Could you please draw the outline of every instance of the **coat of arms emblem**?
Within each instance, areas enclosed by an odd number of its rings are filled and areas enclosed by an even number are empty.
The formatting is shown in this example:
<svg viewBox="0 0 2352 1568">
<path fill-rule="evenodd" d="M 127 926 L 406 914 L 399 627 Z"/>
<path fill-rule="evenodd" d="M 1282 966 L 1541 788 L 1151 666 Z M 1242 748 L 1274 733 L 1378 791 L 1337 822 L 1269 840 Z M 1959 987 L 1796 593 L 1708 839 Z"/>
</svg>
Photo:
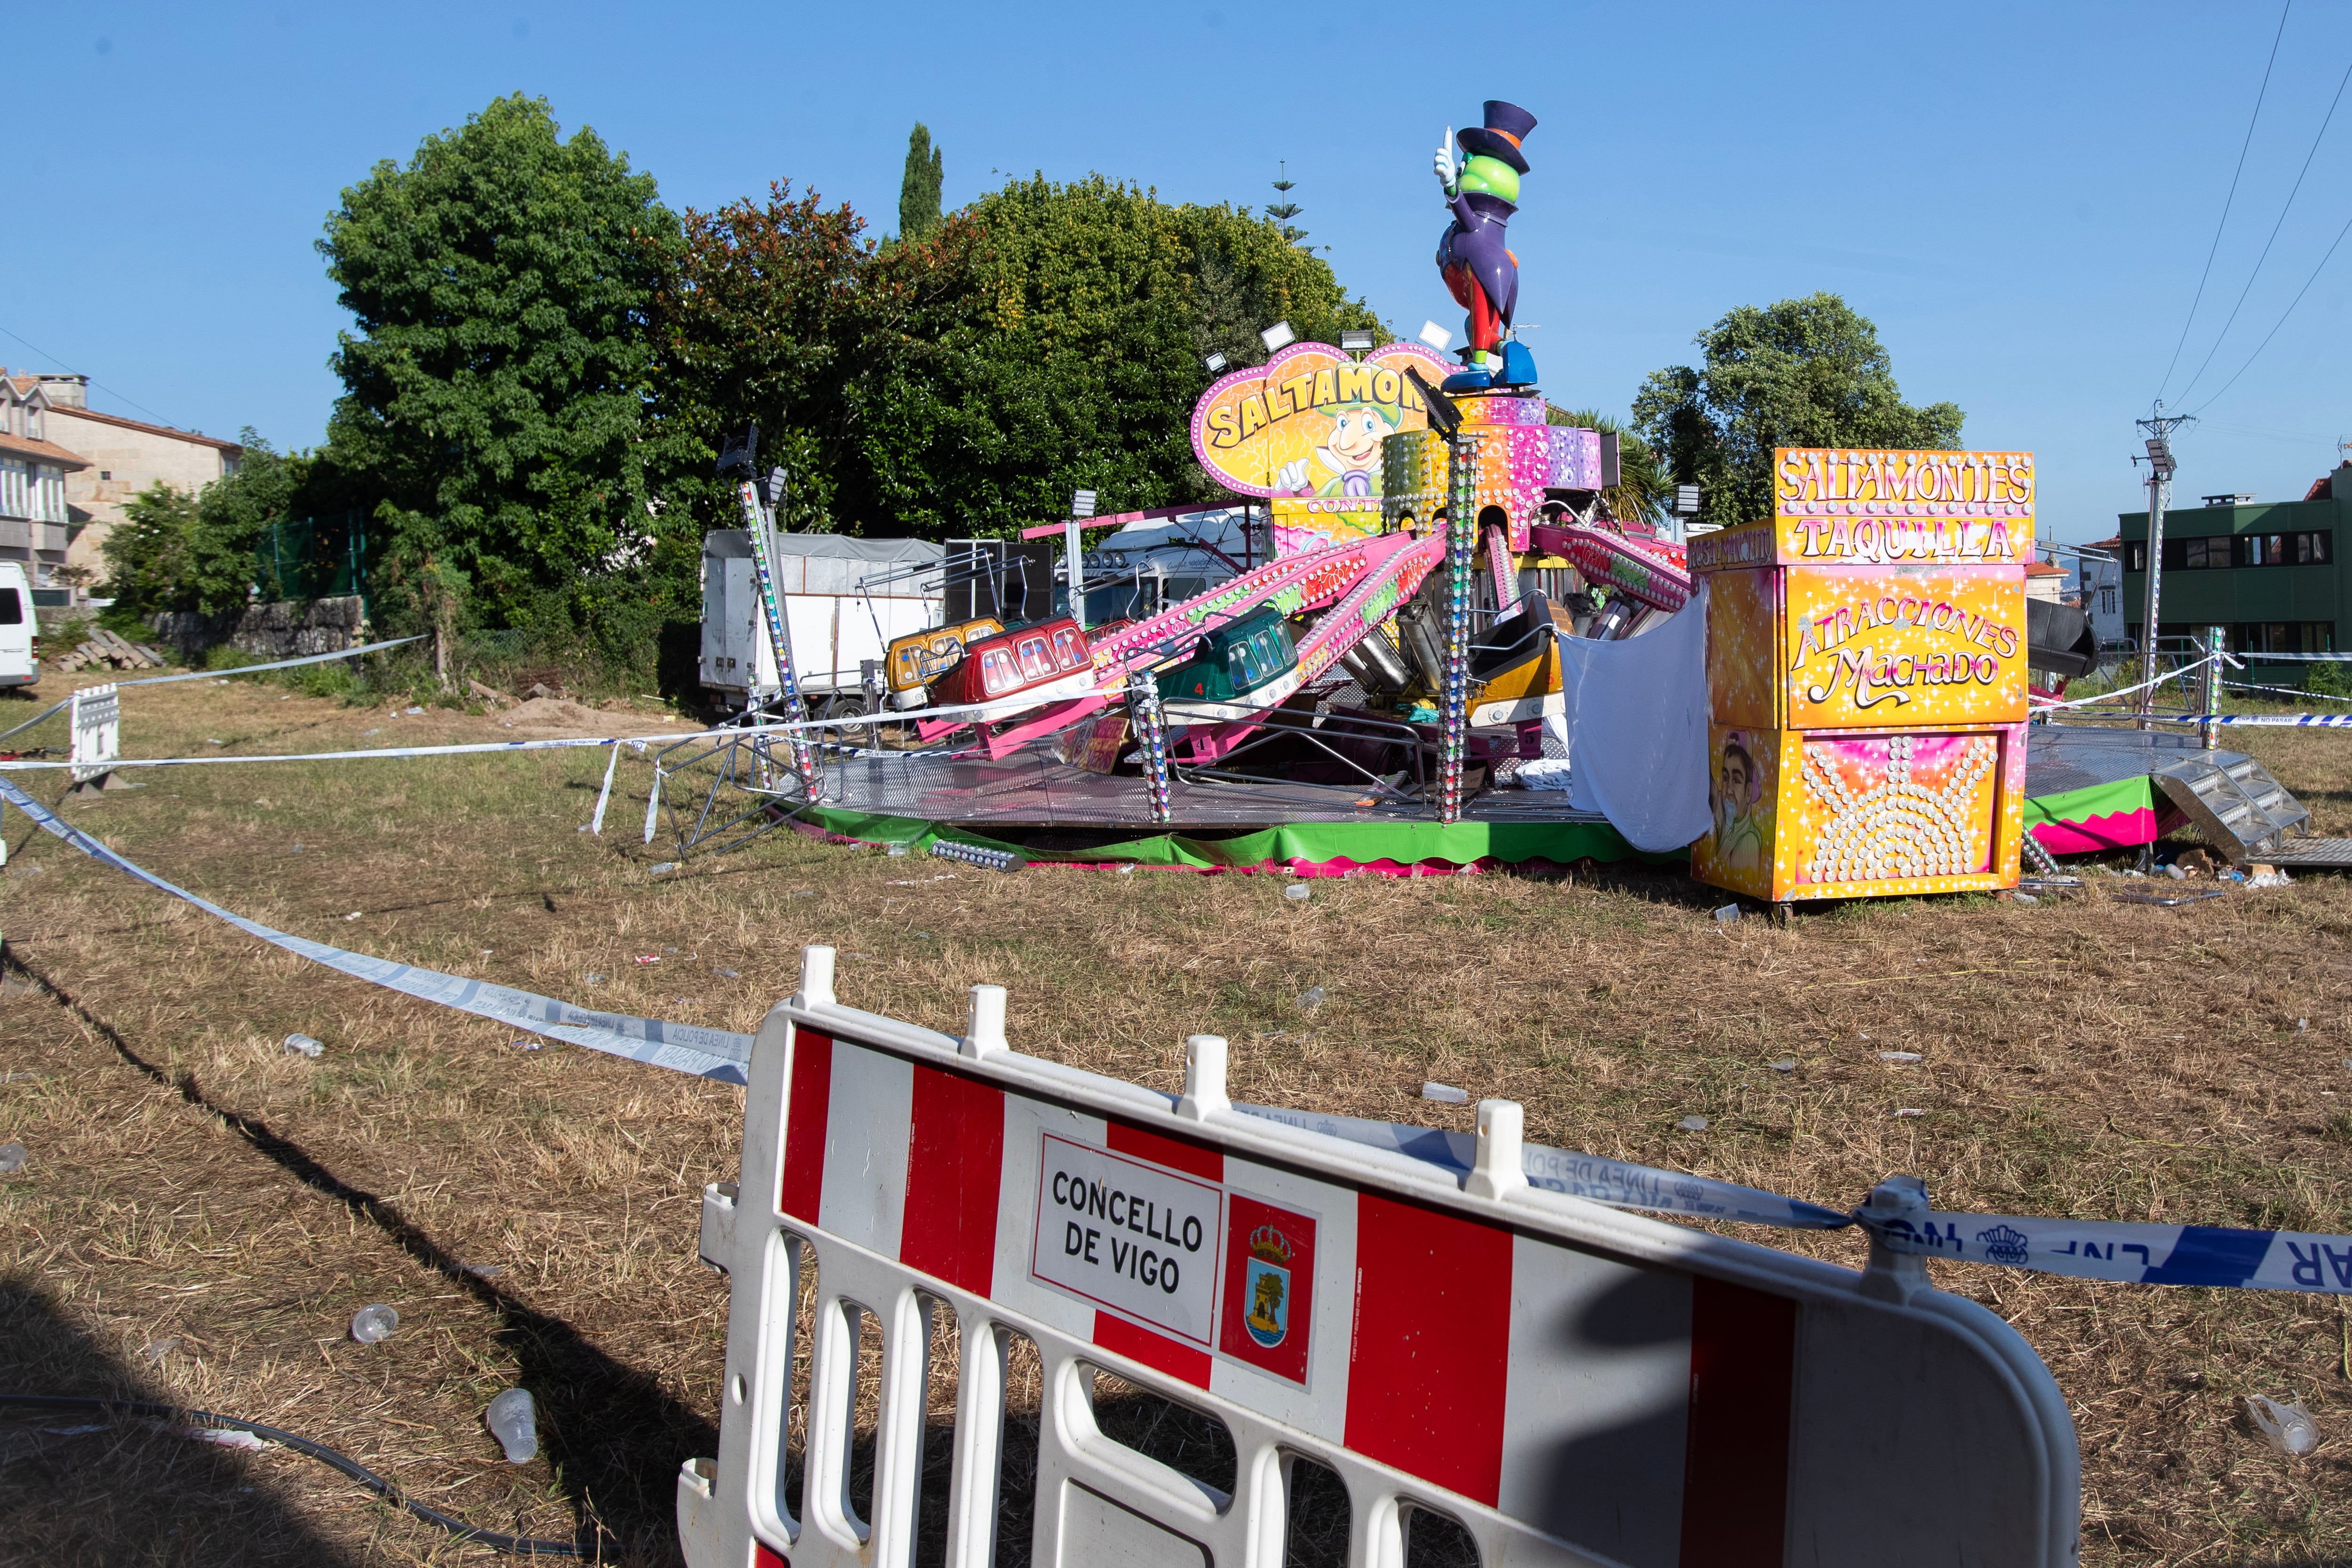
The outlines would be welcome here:
<svg viewBox="0 0 2352 1568">
<path fill-rule="evenodd" d="M 1250 1234 L 1245 1288 L 1245 1327 L 1253 1342 L 1270 1349 L 1282 1343 L 1286 1335 L 1290 1301 L 1290 1265 L 1294 1252 L 1290 1242 L 1281 1230 L 1271 1225 L 1262 1225 Z"/>
</svg>

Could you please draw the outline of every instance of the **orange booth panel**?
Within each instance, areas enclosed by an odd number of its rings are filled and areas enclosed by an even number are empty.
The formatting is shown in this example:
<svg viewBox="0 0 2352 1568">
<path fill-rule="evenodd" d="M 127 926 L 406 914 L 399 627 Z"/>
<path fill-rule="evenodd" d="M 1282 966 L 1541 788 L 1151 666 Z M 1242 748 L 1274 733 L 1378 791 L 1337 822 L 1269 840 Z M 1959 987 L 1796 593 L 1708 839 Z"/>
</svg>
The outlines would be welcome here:
<svg viewBox="0 0 2352 1568">
<path fill-rule="evenodd" d="M 2025 727 L 2022 723 L 1948 730 L 1805 731 L 1717 724 L 1710 726 L 1710 831 L 1693 846 L 1693 873 L 1703 881 L 1768 902 L 1983 891 L 2016 885 L 2021 833 Z"/>
</svg>

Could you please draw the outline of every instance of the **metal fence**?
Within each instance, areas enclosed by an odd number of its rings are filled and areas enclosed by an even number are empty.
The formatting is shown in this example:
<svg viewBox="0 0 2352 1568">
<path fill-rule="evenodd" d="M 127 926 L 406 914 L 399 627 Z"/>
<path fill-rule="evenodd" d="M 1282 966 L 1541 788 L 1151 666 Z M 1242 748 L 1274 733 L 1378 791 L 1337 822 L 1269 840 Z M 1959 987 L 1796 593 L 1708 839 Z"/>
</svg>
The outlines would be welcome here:
<svg viewBox="0 0 2352 1568">
<path fill-rule="evenodd" d="M 339 517 L 281 519 L 270 523 L 256 544 L 257 580 L 268 598 L 282 600 L 303 600 L 355 595 L 368 597 L 366 539 L 359 513 L 348 512 Z"/>
</svg>

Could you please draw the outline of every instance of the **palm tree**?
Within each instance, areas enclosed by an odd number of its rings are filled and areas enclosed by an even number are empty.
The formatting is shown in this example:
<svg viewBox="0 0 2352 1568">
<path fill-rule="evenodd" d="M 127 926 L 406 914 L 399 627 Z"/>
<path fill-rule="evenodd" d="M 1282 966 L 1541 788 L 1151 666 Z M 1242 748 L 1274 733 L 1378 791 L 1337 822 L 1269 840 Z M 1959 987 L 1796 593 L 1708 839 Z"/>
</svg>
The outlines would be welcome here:
<svg viewBox="0 0 2352 1568">
<path fill-rule="evenodd" d="M 1547 423 L 1551 425 L 1590 428 L 1618 436 L 1620 483 L 1601 492 L 1608 515 L 1621 521 L 1637 521 L 1656 525 L 1665 517 L 1673 484 L 1653 448 L 1614 419 L 1593 410 L 1569 411 L 1547 404 Z"/>
</svg>

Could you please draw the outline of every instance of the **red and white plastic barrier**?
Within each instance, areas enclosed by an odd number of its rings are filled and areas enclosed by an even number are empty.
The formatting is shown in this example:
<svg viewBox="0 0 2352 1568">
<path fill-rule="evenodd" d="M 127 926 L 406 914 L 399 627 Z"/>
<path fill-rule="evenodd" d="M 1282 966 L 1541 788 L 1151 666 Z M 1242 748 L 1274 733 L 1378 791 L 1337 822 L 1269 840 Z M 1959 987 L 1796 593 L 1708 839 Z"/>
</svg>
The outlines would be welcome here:
<svg viewBox="0 0 2352 1568">
<path fill-rule="evenodd" d="M 801 992 L 771 1012 L 752 1048 L 740 1184 L 705 1192 L 701 1255 L 732 1281 L 720 1453 L 680 1472 L 677 1518 L 691 1568 L 898 1568 L 913 1562 L 929 1342 L 927 1298 L 954 1312 L 961 1333 L 946 1561 L 981 1568 L 994 1552 L 1007 1333 L 1027 1335 L 1043 1360 L 1033 1563 L 1281 1564 L 1291 1458 L 1336 1470 L 1349 1496 L 1351 1565 L 1395 1568 L 1413 1511 L 1450 1515 L 1488 1563 L 2052 1565 L 2075 1562 L 2079 1455 L 2063 1398 L 2037 1356 L 1999 1316 L 1929 1287 L 1918 1260 L 1877 1251 L 1863 1273 L 1528 1186 L 1516 1103 L 1482 1103 L 1476 1163 L 1465 1178 L 1412 1158 L 1237 1113 L 1224 1095 L 1224 1041 L 1193 1036 L 1180 1098 L 1016 1054 L 1004 1044 L 1003 989 L 979 986 L 962 1040 L 836 1004 L 830 948 L 805 951 Z M 1089 1365 L 1222 1419 L 1239 1455 L 1232 1497 L 1105 1437 L 1094 1425 Z M 859 1313 L 877 1319 L 884 1343 L 869 1518 L 853 1511 L 848 1483 Z M 800 1271 L 813 1267 L 815 1299 L 801 1518 L 788 1515 L 782 1486 Z"/>
</svg>

